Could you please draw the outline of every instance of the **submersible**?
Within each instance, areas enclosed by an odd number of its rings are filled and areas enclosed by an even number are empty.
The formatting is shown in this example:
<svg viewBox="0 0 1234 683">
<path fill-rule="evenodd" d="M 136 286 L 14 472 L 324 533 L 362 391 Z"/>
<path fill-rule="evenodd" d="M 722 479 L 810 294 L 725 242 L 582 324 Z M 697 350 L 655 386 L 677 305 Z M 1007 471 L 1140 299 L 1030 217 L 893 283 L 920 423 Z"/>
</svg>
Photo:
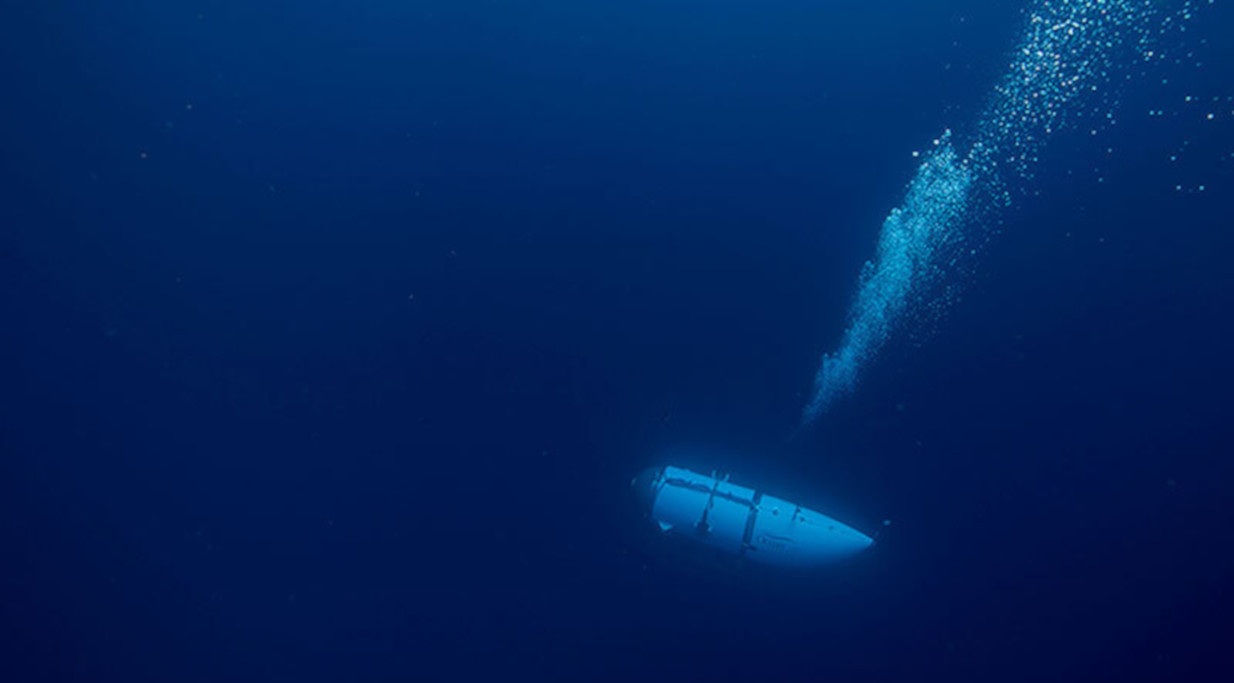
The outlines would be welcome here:
<svg viewBox="0 0 1234 683">
<path fill-rule="evenodd" d="M 731 483 L 727 476 L 705 475 L 673 466 L 646 469 L 631 483 L 648 516 L 662 533 L 681 537 L 760 564 L 797 567 L 817 566 L 845 559 L 871 546 L 873 539 L 833 518 L 786 500 Z"/>
</svg>

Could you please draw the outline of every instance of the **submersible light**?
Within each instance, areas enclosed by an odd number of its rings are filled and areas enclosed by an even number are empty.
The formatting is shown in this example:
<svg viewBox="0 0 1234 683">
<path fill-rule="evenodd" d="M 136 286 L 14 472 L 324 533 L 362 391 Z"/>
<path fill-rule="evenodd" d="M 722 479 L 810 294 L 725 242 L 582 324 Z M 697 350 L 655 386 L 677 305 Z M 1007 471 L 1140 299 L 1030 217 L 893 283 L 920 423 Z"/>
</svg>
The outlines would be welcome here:
<svg viewBox="0 0 1234 683">
<path fill-rule="evenodd" d="M 663 533 L 692 540 L 732 555 L 741 556 L 759 564 L 803 567 L 825 564 L 844 559 L 869 547 L 874 542 L 870 537 L 832 518 L 783 499 L 730 483 L 728 477 L 708 476 L 672 466 L 647 469 L 632 481 L 632 486 L 650 518 Z"/>
</svg>

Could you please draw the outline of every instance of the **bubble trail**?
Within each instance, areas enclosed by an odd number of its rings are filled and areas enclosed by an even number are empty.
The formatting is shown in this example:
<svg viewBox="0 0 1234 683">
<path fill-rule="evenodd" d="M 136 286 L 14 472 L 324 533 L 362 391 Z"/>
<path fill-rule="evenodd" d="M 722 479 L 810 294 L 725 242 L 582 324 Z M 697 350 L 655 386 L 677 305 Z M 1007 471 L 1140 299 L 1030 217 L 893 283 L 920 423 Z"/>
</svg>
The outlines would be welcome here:
<svg viewBox="0 0 1234 683">
<path fill-rule="evenodd" d="M 972 267 L 972 258 L 991 235 L 999 211 L 1009 206 L 1017 193 L 1024 191 L 1043 144 L 1050 136 L 1081 121 L 1091 122 L 1093 132 L 1114 123 L 1114 91 L 1118 78 L 1132 75 L 1123 65 L 1164 60 L 1167 52 L 1153 47 L 1166 33 L 1185 30 L 1183 22 L 1192 18 L 1192 1 L 1165 3 L 1155 0 L 1037 0 L 1026 13 L 1025 29 L 1002 79 L 996 84 L 964 145 L 957 144 L 949 131 L 934 143 L 907 189 L 904 200 L 884 221 L 874 258 L 864 266 L 839 347 L 824 356 L 815 377 L 812 397 L 803 411 L 802 424 L 808 426 L 854 390 L 864 370 L 898 331 L 930 319 L 950 304 Z M 1170 12 L 1162 4 L 1176 5 Z"/>
</svg>

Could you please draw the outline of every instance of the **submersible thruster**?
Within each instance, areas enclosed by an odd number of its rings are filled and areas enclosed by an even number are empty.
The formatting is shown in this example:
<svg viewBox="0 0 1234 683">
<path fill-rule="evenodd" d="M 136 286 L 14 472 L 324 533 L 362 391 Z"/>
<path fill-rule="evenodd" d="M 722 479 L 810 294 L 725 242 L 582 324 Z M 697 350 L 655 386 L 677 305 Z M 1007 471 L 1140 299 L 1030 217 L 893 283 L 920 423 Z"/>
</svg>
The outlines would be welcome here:
<svg viewBox="0 0 1234 683">
<path fill-rule="evenodd" d="M 727 476 L 705 475 L 673 466 L 646 469 L 631 483 L 647 514 L 661 532 L 690 539 L 728 554 L 740 556 L 760 564 L 797 567 L 817 566 L 845 559 L 871 546 L 874 539 L 832 518 L 783 499 L 731 483 Z"/>
</svg>

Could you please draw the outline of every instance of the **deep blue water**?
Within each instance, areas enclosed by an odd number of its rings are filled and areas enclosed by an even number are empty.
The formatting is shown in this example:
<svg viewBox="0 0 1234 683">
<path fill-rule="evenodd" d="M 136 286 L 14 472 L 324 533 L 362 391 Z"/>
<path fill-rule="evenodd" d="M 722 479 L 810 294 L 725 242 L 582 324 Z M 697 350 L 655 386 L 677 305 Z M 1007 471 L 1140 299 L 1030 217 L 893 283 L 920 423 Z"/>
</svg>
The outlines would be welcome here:
<svg viewBox="0 0 1234 683">
<path fill-rule="evenodd" d="M 844 403 L 792 439 L 820 355 L 840 338 L 859 270 L 932 137 L 972 122 L 1016 43 L 1029 2 L 468 1 L 154 1 L 87 3 L 11 1 L 0 12 L 0 588 L 0 678 L 7 681 L 769 680 L 956 681 L 1227 680 L 1234 605 L 1234 428 L 1231 423 L 1234 214 L 1234 8 L 1204 2 L 1176 47 L 1181 62 L 1138 68 L 1117 88 L 1119 122 L 1093 135 L 1080 123 L 1049 144 L 962 293 L 931 334 L 893 339 Z M 881 537 L 869 553 L 821 571 L 776 573 L 667 553 L 647 536 L 627 484 L 641 468 L 677 459 L 725 470 L 810 503 Z"/>
</svg>

